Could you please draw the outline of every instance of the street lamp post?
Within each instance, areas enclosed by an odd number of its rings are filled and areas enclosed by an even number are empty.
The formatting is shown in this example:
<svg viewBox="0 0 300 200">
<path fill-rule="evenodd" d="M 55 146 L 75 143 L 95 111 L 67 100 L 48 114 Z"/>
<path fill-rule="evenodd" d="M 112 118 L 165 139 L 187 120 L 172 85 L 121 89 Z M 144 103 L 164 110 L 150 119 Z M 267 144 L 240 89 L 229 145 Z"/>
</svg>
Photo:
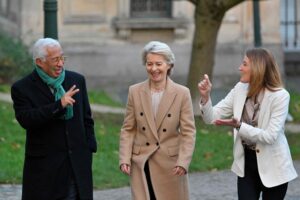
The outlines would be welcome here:
<svg viewBox="0 0 300 200">
<path fill-rule="evenodd" d="M 259 47 L 262 46 L 261 34 L 260 29 L 260 15 L 259 4 L 259 0 L 253 0 L 253 17 L 254 23 L 253 21 L 254 29 L 254 45 L 255 47 Z"/>
<path fill-rule="evenodd" d="M 44 0 L 44 37 L 48 37 L 56 39 L 58 39 L 57 28 L 57 0 Z"/>
</svg>

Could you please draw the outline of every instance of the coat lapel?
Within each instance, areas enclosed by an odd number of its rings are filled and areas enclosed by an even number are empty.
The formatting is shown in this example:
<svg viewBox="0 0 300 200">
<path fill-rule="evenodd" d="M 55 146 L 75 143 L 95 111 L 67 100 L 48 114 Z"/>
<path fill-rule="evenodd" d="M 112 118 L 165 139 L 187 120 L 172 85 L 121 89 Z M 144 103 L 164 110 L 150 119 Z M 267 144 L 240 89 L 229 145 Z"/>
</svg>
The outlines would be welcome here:
<svg viewBox="0 0 300 200">
<path fill-rule="evenodd" d="M 269 114 L 269 110 L 266 110 L 270 107 L 268 106 L 269 102 L 269 98 L 271 94 L 271 92 L 269 90 L 265 89 L 265 91 L 263 99 L 261 103 L 260 108 L 258 120 L 258 127 L 263 127 L 261 126 L 264 118 L 264 113 L 265 115 L 268 111 Z"/>
<path fill-rule="evenodd" d="M 157 129 L 156 128 L 154 120 L 154 116 L 152 110 L 151 98 L 151 94 L 149 86 L 149 80 L 145 81 L 142 87 L 142 89 L 141 93 L 139 93 L 142 104 L 143 109 L 146 117 L 147 121 L 148 122 L 151 129 L 154 134 L 154 136 L 158 139 Z"/>
<path fill-rule="evenodd" d="M 76 85 L 76 88 L 78 88 L 78 84 L 77 86 L 73 81 L 72 83 L 72 78 L 68 76 L 72 76 L 67 72 L 69 71 L 65 70 L 65 78 L 62 84 L 63 87 L 66 93 L 73 85 Z"/>
<path fill-rule="evenodd" d="M 237 99 L 237 102 L 239 103 L 235 104 L 235 111 L 236 109 L 235 117 L 237 117 L 239 121 L 241 118 L 242 114 L 245 103 L 247 97 L 248 89 L 249 85 L 247 84 L 246 84 L 242 87 L 241 91 L 237 91 L 239 95 L 238 94 L 236 101 Z"/>
<path fill-rule="evenodd" d="M 239 120 L 241 120 L 242 114 L 244 107 L 247 96 L 249 84 L 244 84 L 239 91 L 236 91 L 238 94 L 235 100 L 234 101 L 238 102 L 234 104 L 234 117 L 238 119 Z M 240 137 L 237 137 L 238 135 L 239 134 L 234 134 L 234 141 L 237 142 L 237 139 L 240 139 Z M 236 129 L 235 130 L 234 128 L 235 132 L 236 133 Z"/>
<path fill-rule="evenodd" d="M 54 101 L 54 96 L 51 92 L 50 88 L 44 83 L 35 70 L 34 70 L 31 75 L 31 78 L 32 80 L 39 89 L 40 89 L 41 93 L 47 97 L 52 101 Z"/>
<path fill-rule="evenodd" d="M 159 104 L 159 105 L 156 118 L 156 126 L 157 130 L 158 130 L 162 122 L 171 106 L 172 105 L 176 95 L 176 93 L 173 87 L 174 83 L 171 79 L 168 78 L 167 81 L 166 89 L 165 90 L 161 100 Z"/>
</svg>

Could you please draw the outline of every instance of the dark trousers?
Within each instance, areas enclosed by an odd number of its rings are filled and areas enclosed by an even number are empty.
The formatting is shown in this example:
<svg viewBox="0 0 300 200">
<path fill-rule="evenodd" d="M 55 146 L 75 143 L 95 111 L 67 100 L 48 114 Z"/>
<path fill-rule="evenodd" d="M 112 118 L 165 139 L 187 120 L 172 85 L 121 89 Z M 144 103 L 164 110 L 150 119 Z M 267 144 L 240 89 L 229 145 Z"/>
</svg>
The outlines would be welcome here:
<svg viewBox="0 0 300 200">
<path fill-rule="evenodd" d="M 144 172 L 145 172 L 147 183 L 150 196 L 150 200 L 156 200 L 155 194 L 153 188 L 151 180 L 149 167 L 148 160 L 145 164 Z"/>
<path fill-rule="evenodd" d="M 245 154 L 245 177 L 238 177 L 237 186 L 238 184 L 238 199 L 241 200 L 257 200 L 259 199 L 261 194 L 262 194 L 262 199 L 265 200 L 283 200 L 286 194 L 288 186 L 288 182 L 281 185 L 269 188 L 265 187 L 262 183 L 258 172 L 257 163 L 256 152 L 253 150 L 247 149 L 246 147 L 244 148 Z M 272 167 L 272 165 L 270 162 L 270 167 Z"/>
</svg>

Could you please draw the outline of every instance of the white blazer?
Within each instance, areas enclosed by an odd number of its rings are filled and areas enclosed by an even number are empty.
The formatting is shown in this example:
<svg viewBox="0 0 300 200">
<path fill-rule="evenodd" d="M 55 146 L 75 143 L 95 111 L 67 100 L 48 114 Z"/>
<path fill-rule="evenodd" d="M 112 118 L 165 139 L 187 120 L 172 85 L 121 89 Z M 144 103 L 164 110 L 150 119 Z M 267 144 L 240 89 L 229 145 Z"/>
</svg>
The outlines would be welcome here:
<svg viewBox="0 0 300 200">
<path fill-rule="evenodd" d="M 294 168 L 288 143 L 284 133 L 285 121 L 288 114 L 288 110 L 290 97 L 288 92 L 284 89 L 273 92 L 266 89 L 260 108 L 257 128 L 242 122 L 239 132 L 234 128 L 234 140 L 233 153 L 234 159 L 231 170 L 240 177 L 244 177 L 244 167 L 245 163 L 244 158 L 244 152 L 240 137 L 246 138 L 256 143 L 256 150 L 258 169 L 262 183 L 267 187 L 273 187 L 288 182 L 297 177 L 297 173 Z M 210 99 L 205 105 L 200 105 L 201 114 L 205 123 L 213 123 L 216 119 L 233 117 L 240 120 L 247 95 L 248 89 L 248 84 L 239 82 L 235 86 L 227 95 L 226 97 L 213 107 Z"/>
</svg>

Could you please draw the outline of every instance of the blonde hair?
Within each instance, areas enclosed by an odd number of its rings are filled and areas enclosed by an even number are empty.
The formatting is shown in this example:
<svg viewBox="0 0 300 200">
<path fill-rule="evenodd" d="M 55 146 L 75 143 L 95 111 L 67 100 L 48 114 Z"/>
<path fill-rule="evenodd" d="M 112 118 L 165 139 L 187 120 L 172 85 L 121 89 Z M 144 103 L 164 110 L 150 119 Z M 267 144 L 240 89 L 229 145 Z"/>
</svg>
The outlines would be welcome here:
<svg viewBox="0 0 300 200">
<path fill-rule="evenodd" d="M 251 70 L 249 86 L 248 97 L 251 97 L 259 94 L 260 91 L 266 88 L 271 91 L 275 91 L 282 87 L 284 87 L 283 86 L 280 73 L 279 68 L 274 58 L 274 57 L 270 51 L 264 48 L 253 48 L 246 51 L 246 55 L 249 60 Z"/>
</svg>

